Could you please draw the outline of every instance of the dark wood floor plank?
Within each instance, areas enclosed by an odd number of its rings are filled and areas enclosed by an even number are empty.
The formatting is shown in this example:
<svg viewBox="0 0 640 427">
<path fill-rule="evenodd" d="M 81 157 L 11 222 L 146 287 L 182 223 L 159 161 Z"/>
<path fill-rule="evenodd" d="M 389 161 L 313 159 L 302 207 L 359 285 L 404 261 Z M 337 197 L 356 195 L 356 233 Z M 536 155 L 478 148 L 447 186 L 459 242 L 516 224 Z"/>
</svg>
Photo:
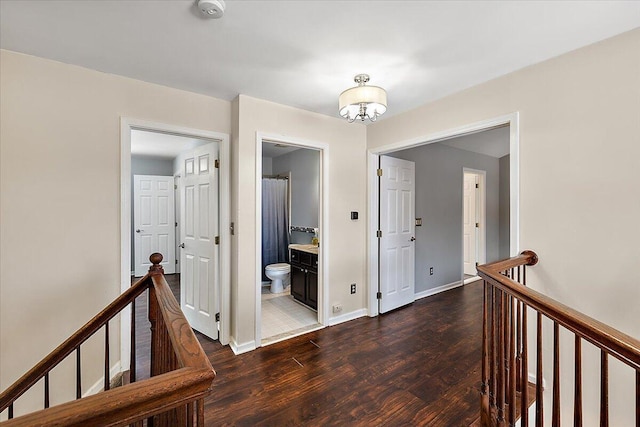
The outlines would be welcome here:
<svg viewBox="0 0 640 427">
<path fill-rule="evenodd" d="M 418 301 L 409 306 L 374 318 L 362 318 L 313 332 L 235 357 L 230 348 L 196 334 L 217 373 L 212 394 L 205 402 L 206 426 L 468 426 L 478 418 L 481 352 L 482 283 L 477 282 Z M 146 312 L 146 296 L 141 296 L 137 317 L 140 356 L 138 373 L 141 378 L 148 377 L 148 352 Z M 171 275 L 166 277 L 175 294 L 179 298 L 179 275 Z"/>
</svg>

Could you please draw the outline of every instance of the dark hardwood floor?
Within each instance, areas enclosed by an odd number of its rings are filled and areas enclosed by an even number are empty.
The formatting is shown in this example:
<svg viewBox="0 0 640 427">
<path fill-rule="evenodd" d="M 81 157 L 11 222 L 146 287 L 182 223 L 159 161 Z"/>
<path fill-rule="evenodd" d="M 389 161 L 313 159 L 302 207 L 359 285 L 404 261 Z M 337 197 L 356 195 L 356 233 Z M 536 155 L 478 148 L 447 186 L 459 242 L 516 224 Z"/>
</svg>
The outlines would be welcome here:
<svg viewBox="0 0 640 427">
<path fill-rule="evenodd" d="M 482 310 L 482 280 L 468 285 L 417 301 L 411 305 L 375 318 L 365 317 L 235 356 L 230 349 L 197 334 L 217 373 L 212 394 L 205 402 L 205 418 L 207 426 L 436 426 L 468 426 L 479 417 Z M 148 375 L 148 351 L 139 351 L 139 379 Z M 145 304 L 137 304 L 138 319 L 145 317 Z M 176 294 L 177 276 L 166 276 Z M 141 334 L 148 325 L 139 320 L 137 328 Z"/>
</svg>

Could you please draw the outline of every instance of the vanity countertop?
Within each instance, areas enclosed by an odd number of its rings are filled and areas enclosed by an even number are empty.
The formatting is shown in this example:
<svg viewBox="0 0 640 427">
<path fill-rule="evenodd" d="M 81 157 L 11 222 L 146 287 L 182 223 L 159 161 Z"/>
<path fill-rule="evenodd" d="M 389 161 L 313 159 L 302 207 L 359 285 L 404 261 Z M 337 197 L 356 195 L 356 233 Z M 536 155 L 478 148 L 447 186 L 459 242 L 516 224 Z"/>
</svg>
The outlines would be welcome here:
<svg viewBox="0 0 640 427">
<path fill-rule="evenodd" d="M 289 244 L 289 249 L 299 250 L 302 251 L 314 254 L 318 254 L 319 247 L 311 244 Z"/>
</svg>

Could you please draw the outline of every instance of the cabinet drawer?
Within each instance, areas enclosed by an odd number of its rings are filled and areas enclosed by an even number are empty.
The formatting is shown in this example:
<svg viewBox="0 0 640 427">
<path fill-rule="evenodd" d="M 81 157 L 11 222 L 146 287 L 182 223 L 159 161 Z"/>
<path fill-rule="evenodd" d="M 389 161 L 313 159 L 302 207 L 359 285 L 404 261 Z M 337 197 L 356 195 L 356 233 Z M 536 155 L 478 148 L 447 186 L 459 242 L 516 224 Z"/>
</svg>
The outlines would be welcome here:
<svg viewBox="0 0 640 427">
<path fill-rule="evenodd" d="M 312 265 L 312 254 L 307 252 L 301 251 L 299 253 L 300 264 L 305 265 L 303 266 L 311 267 Z"/>
</svg>

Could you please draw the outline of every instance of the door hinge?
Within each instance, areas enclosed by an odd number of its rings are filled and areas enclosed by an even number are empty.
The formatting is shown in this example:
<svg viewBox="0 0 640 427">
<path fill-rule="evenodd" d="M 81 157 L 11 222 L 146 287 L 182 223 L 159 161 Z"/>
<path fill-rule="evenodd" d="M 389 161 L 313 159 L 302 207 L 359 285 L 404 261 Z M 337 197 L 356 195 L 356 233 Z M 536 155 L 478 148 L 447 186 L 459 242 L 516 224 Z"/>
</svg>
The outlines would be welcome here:
<svg viewBox="0 0 640 427">
<path fill-rule="evenodd" d="M 475 263 L 476 268 L 479 264 L 478 262 L 475 262 Z"/>
<path fill-rule="evenodd" d="M 175 223 L 175 227 L 178 227 L 178 223 L 176 221 Z"/>
<path fill-rule="evenodd" d="M 175 259 L 175 263 L 177 266 L 178 262 L 178 259 Z"/>
<path fill-rule="evenodd" d="M 479 184 L 477 182 L 475 185 L 476 190 L 477 189 L 479 188 Z"/>
<path fill-rule="evenodd" d="M 377 168 L 377 176 L 381 177 L 382 175 L 383 177 L 383 171 L 380 167 L 378 170 Z"/>
<path fill-rule="evenodd" d="M 381 292 L 377 292 L 376 297 L 379 300 L 383 299 L 382 298 L 382 294 Z"/>
<path fill-rule="evenodd" d="M 479 223 L 476 222 L 475 225 L 476 228 L 479 228 Z"/>
<path fill-rule="evenodd" d="M 381 230 L 377 230 L 376 235 L 377 238 L 381 238 L 382 236 L 382 232 Z"/>
<path fill-rule="evenodd" d="M 219 168 L 220 164 L 218 159 L 215 159 L 214 163 L 214 167 L 217 168 Z"/>
<path fill-rule="evenodd" d="M 174 184 L 174 190 L 178 188 L 177 185 Z"/>
<path fill-rule="evenodd" d="M 215 239 L 214 240 L 216 245 L 218 245 L 220 242 L 220 238 L 219 236 L 215 236 Z"/>
<path fill-rule="evenodd" d="M 220 313 L 216 313 L 215 316 L 215 321 L 219 322 L 220 320 Z"/>
</svg>

